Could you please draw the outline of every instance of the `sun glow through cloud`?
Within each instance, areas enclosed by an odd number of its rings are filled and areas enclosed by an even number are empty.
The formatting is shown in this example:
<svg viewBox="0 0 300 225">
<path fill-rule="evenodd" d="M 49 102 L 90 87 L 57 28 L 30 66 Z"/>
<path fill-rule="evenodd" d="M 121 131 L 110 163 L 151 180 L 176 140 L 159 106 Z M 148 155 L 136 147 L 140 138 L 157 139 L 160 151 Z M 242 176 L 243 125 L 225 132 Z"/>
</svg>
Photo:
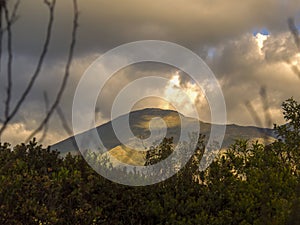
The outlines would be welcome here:
<svg viewBox="0 0 300 225">
<path fill-rule="evenodd" d="M 178 70 L 171 78 L 167 85 L 165 89 L 164 94 L 171 102 L 168 103 L 168 105 L 163 106 L 163 108 L 174 109 L 170 107 L 171 105 L 175 106 L 176 104 L 179 108 L 177 110 L 184 114 L 188 116 L 192 116 L 193 112 L 193 110 L 192 106 L 196 106 L 194 107 L 197 108 L 197 103 L 201 100 L 203 99 L 202 93 L 197 85 L 197 84 L 190 82 L 181 83 L 181 79 Z"/>
<path fill-rule="evenodd" d="M 292 58 L 291 63 L 293 66 L 299 66 L 300 64 L 300 53 L 298 53 Z"/>
<path fill-rule="evenodd" d="M 264 42 L 268 39 L 269 35 L 261 34 L 262 33 L 258 33 L 255 35 L 255 39 L 257 43 L 259 50 L 259 52 L 262 56 L 263 52 L 262 54 L 262 49 L 264 45 Z"/>
</svg>

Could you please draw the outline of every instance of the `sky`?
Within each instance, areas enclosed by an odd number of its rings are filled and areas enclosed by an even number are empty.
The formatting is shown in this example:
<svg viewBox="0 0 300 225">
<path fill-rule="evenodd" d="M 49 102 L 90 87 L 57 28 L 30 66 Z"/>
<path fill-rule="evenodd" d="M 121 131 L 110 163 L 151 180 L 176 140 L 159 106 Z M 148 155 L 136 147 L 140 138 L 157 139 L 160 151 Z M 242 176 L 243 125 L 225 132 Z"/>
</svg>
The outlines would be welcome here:
<svg viewBox="0 0 300 225">
<path fill-rule="evenodd" d="M 287 18 L 293 17 L 298 28 L 300 24 L 300 0 L 242 0 L 166 0 L 162 1 L 154 0 L 78 0 L 80 15 L 74 58 L 67 87 L 59 104 L 71 128 L 72 102 L 78 82 L 92 62 L 109 50 L 125 43 L 142 40 L 162 40 L 176 43 L 189 49 L 201 57 L 211 69 L 221 86 L 225 100 L 227 112 L 227 122 L 231 124 L 250 125 L 269 127 L 274 123 L 280 124 L 284 123 L 282 116 L 281 103 L 292 96 L 300 102 L 300 77 L 292 71 L 292 65 L 300 68 L 300 54 L 288 27 Z M 57 0 L 53 34 L 43 68 L 30 94 L 14 119 L 10 123 L 1 140 L 16 144 L 25 140 L 45 115 L 45 102 L 43 93 L 46 92 L 52 103 L 62 81 L 71 35 L 73 14 L 71 0 Z M 197 107 L 200 119 L 206 122 L 210 122 L 210 110 L 204 94 L 188 75 L 173 66 L 152 62 L 132 65 L 117 72 L 107 83 L 101 93 L 96 109 L 97 125 L 110 120 L 111 107 L 114 99 L 123 87 L 140 77 L 159 76 L 169 79 L 168 84 L 159 86 L 153 84 L 133 90 L 129 95 L 137 95 L 145 91 L 155 95 L 162 94 L 171 97 L 181 105 L 182 114 L 189 115 L 190 110 L 186 105 L 187 99 L 178 97 L 178 89 L 184 90 Z M 29 81 L 37 63 L 45 34 L 48 12 L 43 0 L 27 0 L 21 2 L 17 13 L 18 19 L 13 25 L 13 81 L 12 108 Z M 45 145 L 52 144 L 69 136 L 56 112 L 50 121 L 46 138 L 42 141 Z M 3 54 L 0 81 L 0 119 L 4 118 L 4 105 L 7 83 L 6 75 L 7 49 L 3 48 Z M 132 110 L 148 107 L 158 107 L 172 110 L 172 105 L 162 99 L 156 98 L 141 99 Z M 261 96 L 262 90 L 265 90 L 268 107 L 268 112 L 271 116 L 271 124 L 266 119 L 266 110 Z M 251 104 L 253 111 L 261 118 L 258 122 L 246 106 L 247 102 Z M 10 8 L 14 1 L 10 0 Z"/>
</svg>

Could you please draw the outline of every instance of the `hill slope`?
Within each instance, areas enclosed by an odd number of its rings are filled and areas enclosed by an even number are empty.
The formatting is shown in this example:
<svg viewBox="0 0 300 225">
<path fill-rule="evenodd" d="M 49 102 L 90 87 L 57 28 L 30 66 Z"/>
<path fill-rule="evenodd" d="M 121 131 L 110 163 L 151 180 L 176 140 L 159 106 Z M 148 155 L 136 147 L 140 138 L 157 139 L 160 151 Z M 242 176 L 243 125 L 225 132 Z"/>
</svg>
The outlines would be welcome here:
<svg viewBox="0 0 300 225">
<path fill-rule="evenodd" d="M 136 137 L 148 138 L 152 134 L 154 133 L 154 141 L 157 135 L 157 141 L 162 132 L 163 121 L 154 119 L 158 117 L 164 120 L 164 121 L 167 126 L 166 137 L 173 137 L 175 143 L 177 143 L 180 135 L 181 125 L 189 130 L 189 127 L 198 123 L 200 124 L 200 132 L 208 137 L 210 133 L 211 124 L 202 122 L 192 118 L 186 117 L 173 110 L 165 110 L 154 108 L 148 108 L 142 110 L 134 111 L 129 114 L 129 125 L 132 132 Z M 123 124 L 126 120 L 126 115 L 122 115 L 114 120 L 97 127 L 96 129 L 101 139 L 103 144 L 107 150 L 110 150 L 110 153 L 119 160 L 125 162 L 135 165 L 139 165 L 143 164 L 143 156 L 144 152 L 133 150 L 138 149 L 145 144 L 148 146 L 153 143 L 144 143 L 140 140 L 139 143 L 133 143 L 131 136 L 128 132 L 122 132 L 122 139 L 127 141 L 125 143 L 121 143 L 119 139 L 117 138 L 113 129 L 112 123 Z M 222 146 L 223 148 L 227 147 L 234 142 L 235 139 L 242 138 L 251 140 L 262 139 L 268 142 L 274 139 L 273 129 L 260 128 L 252 126 L 240 126 L 232 124 L 230 125 L 226 125 L 226 132 Z M 78 148 L 74 136 L 73 136 L 51 146 L 51 148 L 59 150 L 62 154 L 66 154 L 68 152 L 77 152 Z M 89 137 L 91 131 L 87 131 L 85 132 L 77 135 L 82 136 Z M 150 132 L 149 127 L 151 119 L 152 121 L 151 125 L 152 133 Z M 134 149 L 127 146 L 124 145 L 134 146 Z M 179 119 L 181 115 L 182 120 Z"/>
</svg>

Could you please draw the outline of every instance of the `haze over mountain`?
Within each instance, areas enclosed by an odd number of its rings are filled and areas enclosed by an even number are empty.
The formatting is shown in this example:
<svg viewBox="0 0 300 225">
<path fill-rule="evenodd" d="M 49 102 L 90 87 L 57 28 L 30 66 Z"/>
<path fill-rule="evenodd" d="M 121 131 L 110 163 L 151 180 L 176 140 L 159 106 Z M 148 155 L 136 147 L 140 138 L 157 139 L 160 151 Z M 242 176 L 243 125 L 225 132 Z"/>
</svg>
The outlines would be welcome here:
<svg viewBox="0 0 300 225">
<path fill-rule="evenodd" d="M 147 108 L 145 109 L 131 112 L 127 115 L 121 116 L 111 121 L 97 127 L 95 127 L 103 144 L 102 148 L 95 149 L 91 149 L 91 145 L 92 129 L 76 135 L 76 138 L 83 140 L 86 144 L 82 150 L 99 150 L 105 147 L 110 153 L 113 156 L 119 160 L 134 165 L 142 165 L 144 162 L 144 148 L 152 145 L 155 141 L 160 140 L 164 137 L 174 137 L 174 143 L 177 144 L 181 133 L 181 128 L 190 129 L 191 133 L 194 126 L 200 123 L 200 133 L 205 135 L 208 138 L 210 134 L 211 124 L 202 122 L 194 118 L 187 117 L 172 110 L 166 110 L 155 108 Z M 275 138 L 274 133 L 272 129 L 255 127 L 253 126 L 241 126 L 233 124 L 226 125 L 226 131 L 222 145 L 222 148 L 226 148 L 236 140 L 240 138 L 252 140 L 262 140 L 269 142 Z M 63 155 L 69 152 L 78 153 L 78 147 L 75 140 L 75 136 L 72 136 L 51 146 L 52 149 L 57 149 Z M 139 139 L 134 139 L 130 136 L 130 132 L 124 132 L 123 124 L 128 122 L 126 118 L 129 118 L 129 126 L 133 135 Z M 113 124 L 115 124 L 117 128 L 121 130 L 121 139 L 124 141 L 120 141 L 116 135 L 113 128 Z"/>
</svg>

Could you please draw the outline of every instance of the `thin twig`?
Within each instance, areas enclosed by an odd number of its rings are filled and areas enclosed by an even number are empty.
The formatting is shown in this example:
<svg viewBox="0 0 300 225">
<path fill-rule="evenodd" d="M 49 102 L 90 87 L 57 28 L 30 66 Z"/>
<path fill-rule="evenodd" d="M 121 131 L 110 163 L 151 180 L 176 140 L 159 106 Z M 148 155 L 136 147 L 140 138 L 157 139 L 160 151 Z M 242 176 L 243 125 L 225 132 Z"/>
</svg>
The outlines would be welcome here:
<svg viewBox="0 0 300 225">
<path fill-rule="evenodd" d="M 291 68 L 294 73 L 300 78 L 300 72 L 299 68 L 295 65 L 292 65 Z"/>
<path fill-rule="evenodd" d="M 294 41 L 298 49 L 299 52 L 300 50 L 300 39 L 299 32 L 295 24 L 294 18 L 290 18 L 289 17 L 288 22 L 289 29 L 294 38 Z M 285 61 L 290 65 L 292 71 L 300 78 L 300 71 L 297 65 L 293 65 L 289 59 Z"/>
<path fill-rule="evenodd" d="M 255 110 L 253 106 L 250 101 L 246 101 L 245 105 L 247 108 L 250 114 L 254 121 L 257 126 L 262 127 L 262 123 L 259 116 L 258 115 Z"/>
<path fill-rule="evenodd" d="M 0 76 L 1 74 L 2 69 L 1 71 L 2 66 L 1 68 L 2 58 L 2 47 L 3 33 L 2 24 L 3 6 L 5 3 L 5 1 L 4 0 L 0 0 Z"/>
<path fill-rule="evenodd" d="M 35 70 L 25 90 L 21 96 L 17 103 L 11 112 L 5 120 L 0 130 L 0 137 L 10 121 L 16 115 L 32 88 L 37 78 L 40 73 L 46 54 L 47 54 L 52 32 L 52 30 L 54 19 L 54 12 L 56 1 L 57 0 L 53 0 L 51 4 L 47 1 L 45 1 L 49 9 L 49 17 L 46 35 L 45 42 L 44 42 L 42 51 L 40 56 Z"/>
<path fill-rule="evenodd" d="M 12 24 L 16 22 L 18 18 L 17 13 L 20 4 L 20 0 L 16 0 L 18 1 L 14 4 L 14 7 L 11 15 L 9 19 L 9 26 L 7 26 L 4 28 L 3 29 L 2 19 L 3 11 L 5 10 L 6 6 L 6 0 L 0 0 L 0 74 L 1 72 L 2 53 L 2 44 L 3 36 L 4 32 L 10 30 L 11 33 L 11 28 Z"/>
<path fill-rule="evenodd" d="M 288 20 L 288 24 L 290 31 L 294 38 L 295 43 L 299 51 L 300 51 L 300 41 L 299 32 L 295 24 L 294 18 L 289 18 Z"/>
<path fill-rule="evenodd" d="M 6 4 L 5 3 L 3 7 L 4 11 L 5 19 L 7 26 L 7 49 L 8 53 L 7 72 L 7 92 L 5 104 L 5 118 L 6 120 L 9 116 L 10 108 L 11 97 L 12 89 L 12 66 L 13 60 L 12 43 L 12 39 L 11 22 L 9 12 Z"/>
<path fill-rule="evenodd" d="M 265 123 L 264 123 L 266 126 L 263 125 L 262 121 L 256 112 L 254 108 L 251 103 L 252 102 L 247 101 L 245 104 L 256 125 L 259 127 L 264 129 L 264 136 L 263 134 L 264 143 L 267 143 L 268 132 L 268 128 L 272 125 L 272 120 L 271 115 L 269 109 L 270 107 L 268 102 L 266 89 L 265 86 L 262 86 L 259 93 L 261 97 L 261 101 L 263 105 L 263 107 L 265 118 Z M 260 132 L 260 129 L 257 130 Z M 263 128 L 266 127 L 267 125 L 267 128 Z"/>
<path fill-rule="evenodd" d="M 11 17 L 10 18 L 11 24 L 12 24 L 16 22 L 18 18 L 17 13 L 20 3 L 20 0 L 17 0 L 17 1 L 14 6 Z"/>
<path fill-rule="evenodd" d="M 290 59 L 286 59 L 285 61 L 290 67 L 294 74 L 298 76 L 300 79 L 300 71 L 297 65 L 292 64 L 292 63 Z"/>
<path fill-rule="evenodd" d="M 32 132 L 28 138 L 27 141 L 34 137 L 37 133 L 41 131 L 45 125 L 46 124 L 47 124 L 52 115 L 59 103 L 64 92 L 70 73 L 70 69 L 73 57 L 76 41 L 76 37 L 78 25 L 78 19 L 79 15 L 77 3 L 77 0 L 73 0 L 74 14 L 73 22 L 72 39 L 70 46 L 69 51 L 68 57 L 65 69 L 65 72 L 62 83 L 59 90 L 55 100 L 46 116 L 45 117 L 35 131 Z"/>
<path fill-rule="evenodd" d="M 262 86 L 260 90 L 260 94 L 264 109 L 265 118 L 266 126 L 269 127 L 272 125 L 272 120 L 270 110 L 269 110 L 270 108 L 268 100 L 267 93 L 265 86 Z"/>
<path fill-rule="evenodd" d="M 57 104 L 56 110 L 59 117 L 61 121 L 63 127 L 67 134 L 70 136 L 73 134 L 72 130 L 68 124 L 67 120 L 60 106 L 58 105 Z"/>
<path fill-rule="evenodd" d="M 43 95 L 44 96 L 45 108 L 45 109 L 46 114 L 49 110 L 49 100 L 46 90 Z M 43 142 L 46 136 L 48 131 L 48 127 L 49 127 L 47 123 L 44 127 L 43 133 L 39 141 L 41 143 Z"/>
</svg>

